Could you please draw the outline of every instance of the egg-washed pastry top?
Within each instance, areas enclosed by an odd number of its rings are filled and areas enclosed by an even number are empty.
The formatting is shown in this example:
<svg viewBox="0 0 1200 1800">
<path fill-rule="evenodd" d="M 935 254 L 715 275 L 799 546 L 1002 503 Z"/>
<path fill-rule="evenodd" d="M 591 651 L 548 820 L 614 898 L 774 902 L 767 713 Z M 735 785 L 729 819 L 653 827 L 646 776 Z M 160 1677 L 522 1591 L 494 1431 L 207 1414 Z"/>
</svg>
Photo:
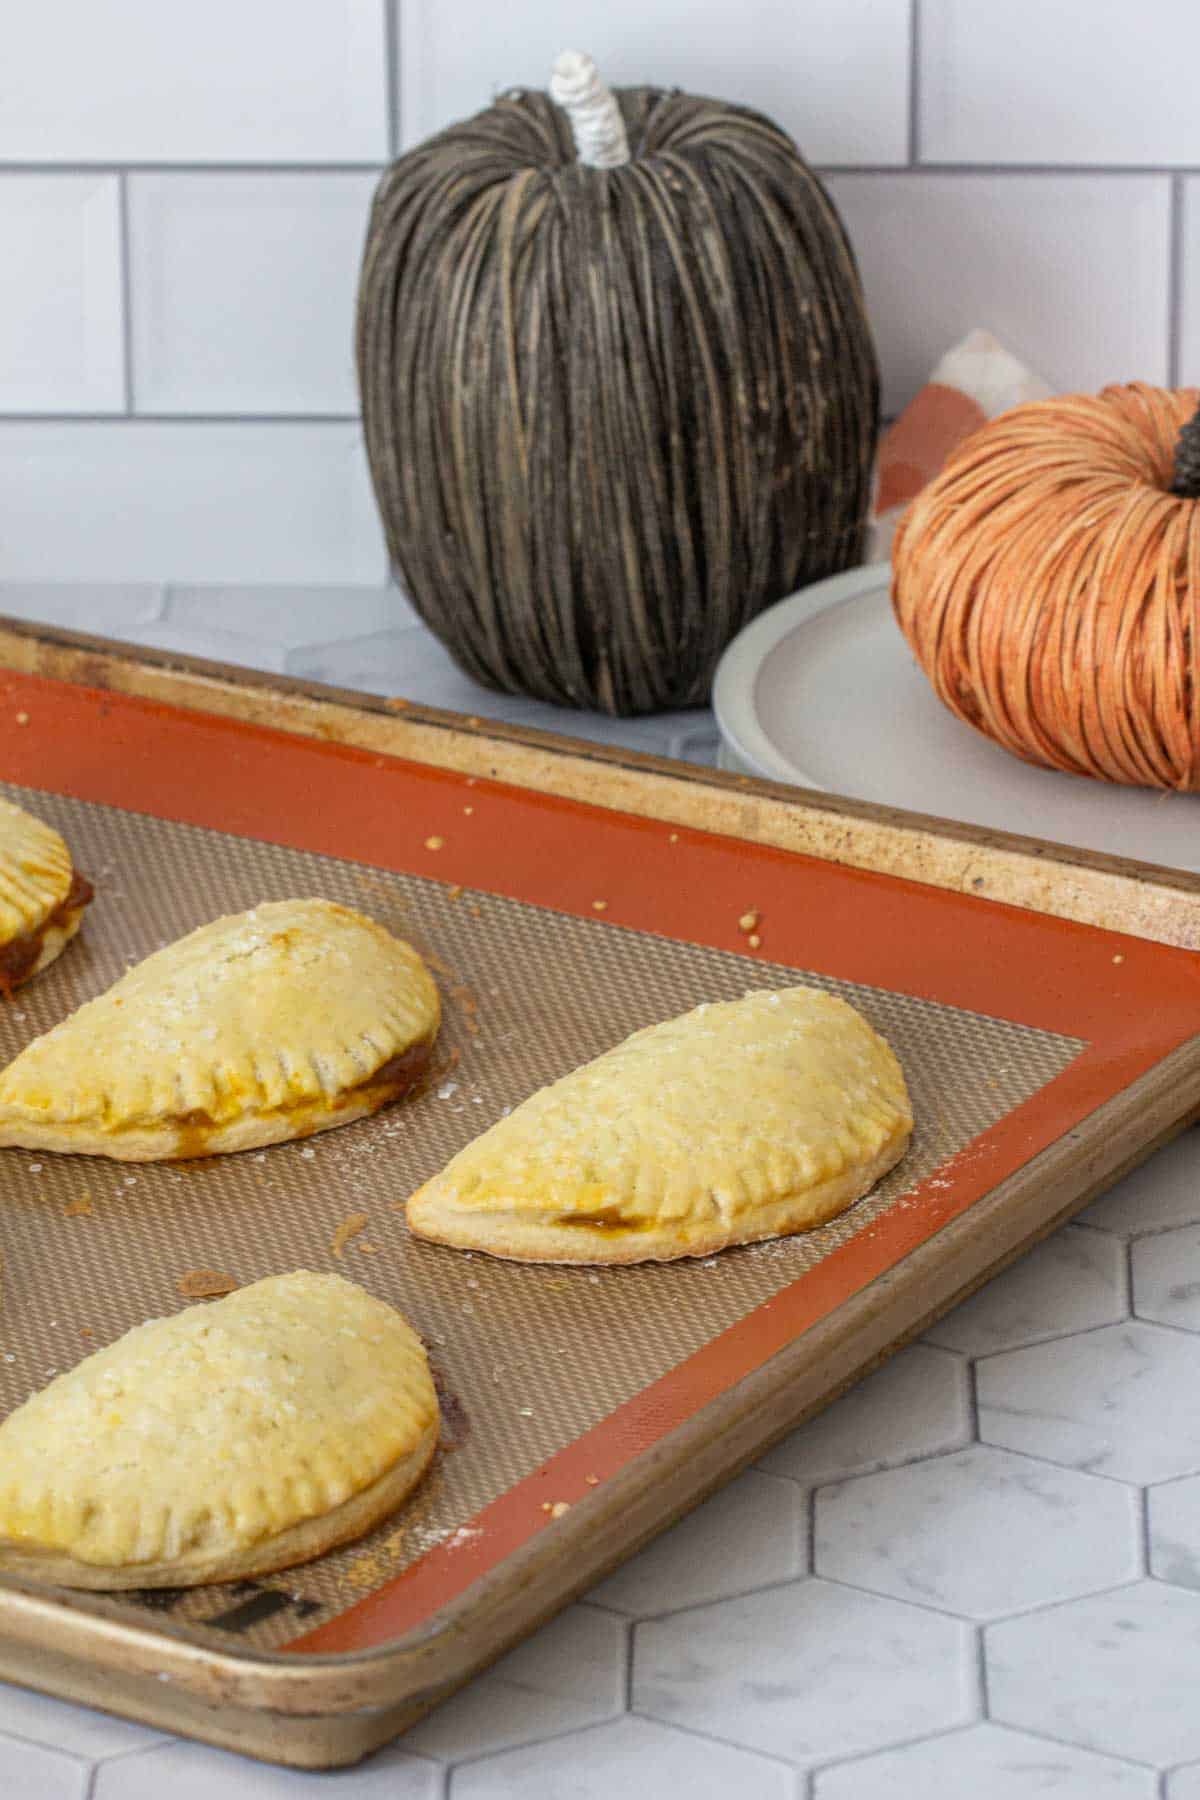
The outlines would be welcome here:
<svg viewBox="0 0 1200 1800">
<path fill-rule="evenodd" d="M 421 1340 L 396 1310 L 340 1276 L 299 1272 L 263 1279 L 221 1300 L 138 1326 L 35 1393 L 0 1425 L 0 1568 L 88 1587 L 183 1585 L 287 1566 L 359 1533 L 391 1510 L 420 1477 L 437 1442 L 438 1404 Z"/>
<path fill-rule="evenodd" d="M 8 800 L 0 798 L 0 992 L 9 992 L 53 961 L 78 930 L 84 910 L 94 895 L 90 883 L 74 869 L 70 852 L 62 836 L 49 825 Z"/>
<path fill-rule="evenodd" d="M 408 1202 L 408 1222 L 417 1234 L 454 1245 L 527 1260 L 566 1262 L 627 1262 L 707 1254 L 727 1246 L 806 1229 L 827 1221 L 862 1195 L 904 1154 L 913 1121 L 904 1076 L 894 1052 L 851 1005 L 819 990 L 795 987 L 707 1005 L 645 1030 L 529 1098 L 464 1149 Z"/>
<path fill-rule="evenodd" d="M 218 919 L 143 960 L 103 993 L 28 1046 L 0 1075 L 0 1145 L 104 1155 L 126 1160 L 195 1156 L 277 1142 L 350 1121 L 411 1088 L 428 1062 L 441 1011 L 435 983 L 416 951 L 364 916 L 323 899 L 305 899 L 263 904 L 248 912 Z"/>
</svg>

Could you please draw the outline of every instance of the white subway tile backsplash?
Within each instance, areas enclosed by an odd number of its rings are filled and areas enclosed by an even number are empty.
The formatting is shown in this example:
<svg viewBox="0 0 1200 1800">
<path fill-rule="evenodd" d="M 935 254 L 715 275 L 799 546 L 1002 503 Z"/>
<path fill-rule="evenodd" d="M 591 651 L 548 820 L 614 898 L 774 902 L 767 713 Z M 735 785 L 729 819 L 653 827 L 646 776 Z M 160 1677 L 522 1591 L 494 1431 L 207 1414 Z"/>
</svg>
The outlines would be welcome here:
<svg viewBox="0 0 1200 1800">
<path fill-rule="evenodd" d="M 922 160 L 957 162 L 1163 165 L 1200 162 L 1200 116 L 1192 84 L 1180 74 L 1200 62 L 1200 9 L 1190 0 L 1141 0 L 1003 0 L 1003 4 L 982 4 L 980 0 L 922 0 L 919 143 Z"/>
<path fill-rule="evenodd" d="M 1111 381 L 1168 379 L 1170 184 L 1166 176 L 857 174 L 835 176 L 829 184 L 858 254 L 885 375 L 884 410 L 895 414 L 921 387 L 946 348 L 975 326 L 987 327 L 1058 389 L 1095 389 Z"/>
<path fill-rule="evenodd" d="M 0 582 L 73 580 L 155 582 L 172 578 L 200 582 L 343 582 L 376 586 L 384 581 L 386 559 L 358 427 L 349 423 L 0 423 Z"/>
<path fill-rule="evenodd" d="M 363 238 L 376 175 L 349 172 L 133 174 L 129 179 L 129 209 L 135 410 L 156 413 L 356 413 L 353 334 L 355 298 Z"/>
<path fill-rule="evenodd" d="M 157 0 L 59 0 L 59 4 L 5 9 L 0 158 L 36 162 L 136 162 L 377 161 L 388 154 L 383 0 L 212 0 L 187 8 Z"/>
<path fill-rule="evenodd" d="M 1193 178 L 1184 182 L 1183 204 L 1180 311 L 1179 383 L 1200 386 L 1200 178 Z"/>
<path fill-rule="evenodd" d="M 738 5 L 716 0 L 578 0 L 567 10 L 549 0 L 530 0 L 518 7 L 473 5 L 466 21 L 463 8 L 438 0 L 400 0 L 399 65 L 402 139 L 407 145 L 489 104 L 497 92 L 516 85 L 545 88 L 556 56 L 566 48 L 589 51 L 609 84 L 672 86 L 749 105 L 767 113 L 794 135 L 808 159 L 825 164 L 897 163 L 908 157 L 909 0 L 744 0 Z"/>
<path fill-rule="evenodd" d="M 124 402 L 119 179 L 112 175 L 11 174 L 0 177 L 0 251 L 4 272 L 0 287 L 0 409 L 12 412 L 71 412 L 120 411 Z"/>
</svg>

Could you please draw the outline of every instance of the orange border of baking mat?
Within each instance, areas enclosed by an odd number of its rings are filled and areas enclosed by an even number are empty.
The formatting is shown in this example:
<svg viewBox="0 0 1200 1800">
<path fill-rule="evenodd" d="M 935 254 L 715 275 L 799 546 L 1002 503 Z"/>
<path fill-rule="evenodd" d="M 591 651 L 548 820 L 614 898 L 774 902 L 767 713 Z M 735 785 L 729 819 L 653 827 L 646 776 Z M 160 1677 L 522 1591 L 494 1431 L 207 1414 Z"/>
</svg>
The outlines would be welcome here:
<svg viewBox="0 0 1200 1800">
<path fill-rule="evenodd" d="M 895 1208 L 624 1404 L 387 1585 L 286 1647 L 303 1652 L 351 1652 L 381 1645 L 422 1622 L 547 1526 L 543 1497 L 584 1504 L 593 1488 L 729 1389 L 1190 1038 L 1200 1034 L 1200 959 L 1193 953 L 917 883 L 431 767 L 134 697 L 8 672 L 0 676 L 0 774 L 22 785 L 505 895 L 577 916 L 746 954 L 737 919 L 754 906 L 771 960 L 1084 1039 L 1087 1048 L 1062 1072 L 912 1191 L 924 1204 Z"/>
</svg>

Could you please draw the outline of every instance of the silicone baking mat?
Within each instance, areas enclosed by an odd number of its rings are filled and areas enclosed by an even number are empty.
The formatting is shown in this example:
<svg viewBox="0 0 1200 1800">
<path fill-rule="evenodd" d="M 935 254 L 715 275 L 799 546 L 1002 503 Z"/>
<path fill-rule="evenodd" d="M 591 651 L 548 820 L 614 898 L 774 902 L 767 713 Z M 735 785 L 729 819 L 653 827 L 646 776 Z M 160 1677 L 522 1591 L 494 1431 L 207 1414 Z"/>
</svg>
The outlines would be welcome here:
<svg viewBox="0 0 1200 1800">
<path fill-rule="evenodd" d="M 614 1471 L 739 1378 L 1197 1030 L 1200 1001 L 1193 957 L 898 881 L 222 721 L 32 681 L 20 684 L 24 723 L 0 720 L 0 766 L 27 779 L 4 790 L 61 829 L 98 891 L 80 941 L 0 1013 L 0 1053 L 6 1058 L 141 957 L 217 914 L 292 895 L 322 894 L 367 912 L 420 947 L 436 969 L 446 1009 L 437 1072 L 421 1094 L 365 1122 L 267 1151 L 174 1165 L 126 1165 L 9 1151 L 0 1156 L 0 1408 L 5 1409 L 138 1321 L 177 1309 L 188 1274 L 213 1270 L 240 1284 L 289 1268 L 337 1269 L 403 1309 L 427 1340 L 444 1394 L 445 1432 L 434 1470 L 410 1504 L 361 1542 L 262 1583 L 71 1602 L 225 1648 L 353 1650 L 395 1639 L 534 1533 L 552 1530 Z M 873 1194 L 823 1230 L 697 1262 L 606 1270 L 521 1267 L 410 1240 L 403 1221 L 403 1198 L 455 1151 L 528 1093 L 645 1024 L 699 1003 L 803 979 L 850 998 L 893 1043 L 907 1071 L 918 1124 L 911 1154 Z M 749 949 L 746 913 L 762 943 Z"/>
</svg>

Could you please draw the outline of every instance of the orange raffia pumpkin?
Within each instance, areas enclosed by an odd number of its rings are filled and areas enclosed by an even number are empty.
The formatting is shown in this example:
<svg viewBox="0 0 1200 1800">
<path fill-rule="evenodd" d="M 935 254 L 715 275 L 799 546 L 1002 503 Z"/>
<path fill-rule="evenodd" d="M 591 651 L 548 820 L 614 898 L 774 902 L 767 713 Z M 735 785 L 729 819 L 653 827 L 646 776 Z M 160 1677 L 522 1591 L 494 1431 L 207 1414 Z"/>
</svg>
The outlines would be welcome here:
<svg viewBox="0 0 1200 1800">
<path fill-rule="evenodd" d="M 1118 783 L 1190 791 L 1200 786 L 1200 392 L 1129 384 L 1022 405 L 990 422 L 963 443 L 905 514 L 894 542 L 892 601 L 897 620 L 940 699 L 961 718 L 1025 761 Z"/>
</svg>

